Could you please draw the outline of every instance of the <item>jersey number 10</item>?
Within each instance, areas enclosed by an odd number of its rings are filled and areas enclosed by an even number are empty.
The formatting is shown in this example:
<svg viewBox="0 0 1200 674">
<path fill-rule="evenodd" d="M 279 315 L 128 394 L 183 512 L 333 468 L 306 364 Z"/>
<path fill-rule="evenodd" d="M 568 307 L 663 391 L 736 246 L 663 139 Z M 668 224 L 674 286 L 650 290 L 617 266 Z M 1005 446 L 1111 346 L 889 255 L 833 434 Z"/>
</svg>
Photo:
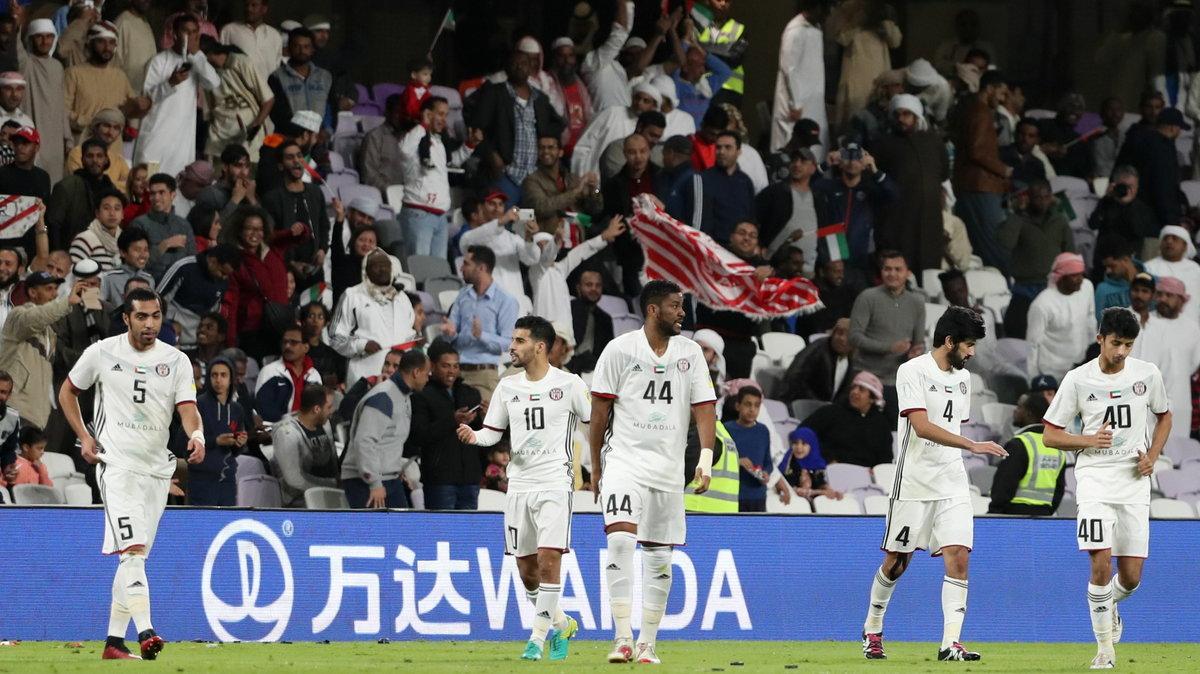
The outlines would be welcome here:
<svg viewBox="0 0 1200 674">
<path fill-rule="evenodd" d="M 527 431 L 534 430 L 542 430 L 545 428 L 544 421 L 544 408 L 541 407 L 525 408 L 524 414 Z"/>
<path fill-rule="evenodd" d="M 1102 423 L 1107 423 L 1110 428 L 1131 428 L 1132 422 L 1131 405 L 1125 404 L 1107 407 L 1103 419 Z"/>
</svg>

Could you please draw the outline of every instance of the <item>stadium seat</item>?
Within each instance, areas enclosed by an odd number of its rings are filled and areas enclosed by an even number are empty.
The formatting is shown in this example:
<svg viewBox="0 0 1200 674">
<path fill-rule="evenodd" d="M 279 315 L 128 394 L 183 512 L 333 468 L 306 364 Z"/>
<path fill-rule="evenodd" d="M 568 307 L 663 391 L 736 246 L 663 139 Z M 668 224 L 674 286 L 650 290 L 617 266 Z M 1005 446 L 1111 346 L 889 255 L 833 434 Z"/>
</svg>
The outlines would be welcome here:
<svg viewBox="0 0 1200 674">
<path fill-rule="evenodd" d="M 1196 512 L 1192 504 L 1187 502 L 1168 498 L 1156 498 L 1151 500 L 1150 505 L 1150 517 L 1160 519 L 1196 519 Z"/>
<path fill-rule="evenodd" d="M 786 389 L 785 378 L 786 372 L 785 368 L 778 366 L 761 367 L 753 373 L 752 379 L 758 383 L 766 396 L 776 396 L 786 393 Z"/>
<path fill-rule="evenodd" d="M 356 116 L 359 130 L 364 134 L 368 133 L 381 126 L 385 123 L 386 119 L 385 115 L 360 114 Z"/>
<path fill-rule="evenodd" d="M 788 418 L 783 421 L 777 421 L 773 423 L 774 429 L 777 435 L 783 443 L 785 447 L 790 447 L 790 436 L 793 431 L 799 427 L 799 423 L 794 419 Z"/>
<path fill-rule="evenodd" d="M 1172 437 L 1167 440 L 1163 450 L 1163 454 L 1171 459 L 1175 467 L 1180 467 L 1186 460 L 1194 458 L 1200 458 L 1200 442 L 1188 437 Z"/>
<path fill-rule="evenodd" d="M 1170 457 L 1161 454 L 1156 461 L 1154 467 L 1155 474 L 1174 469 L 1174 465 Z"/>
<path fill-rule="evenodd" d="M 1181 182 L 1180 188 L 1186 197 L 1189 205 L 1193 207 L 1200 206 L 1200 181 L 1194 180 L 1186 180 Z"/>
<path fill-rule="evenodd" d="M 480 490 L 478 499 L 477 510 L 482 511 L 493 511 L 504 512 L 506 503 L 506 496 L 505 492 L 485 488 Z"/>
<path fill-rule="evenodd" d="M 875 484 L 884 490 L 884 492 L 890 496 L 893 487 L 896 467 L 894 463 L 883 463 L 875 465 L 872 469 L 872 476 Z"/>
<path fill-rule="evenodd" d="M 990 499 L 984 496 L 976 495 L 973 494 L 971 497 L 974 515 L 979 516 L 986 515 L 990 504 Z"/>
<path fill-rule="evenodd" d="M 423 285 L 426 291 L 435 297 L 439 297 L 441 292 L 445 290 L 451 290 L 457 293 L 465 284 L 461 278 L 454 276 L 439 276 L 426 279 Z"/>
<path fill-rule="evenodd" d="M 796 419 L 802 423 L 809 416 L 818 409 L 830 403 L 824 401 L 809 399 L 797 399 L 792 402 L 790 407 L 792 412 L 791 417 Z"/>
<path fill-rule="evenodd" d="M 880 496 L 887 497 L 887 492 L 881 487 L 875 484 L 871 484 L 864 487 L 860 487 L 845 493 L 845 498 L 855 498 L 860 504 L 864 503 L 867 498 L 873 496 Z"/>
<path fill-rule="evenodd" d="M 278 481 L 275 477 L 267 475 L 252 475 L 244 477 L 239 476 L 237 487 L 237 506 L 243 507 L 282 508 L 280 487 Z"/>
<path fill-rule="evenodd" d="M 808 500 L 800 497 L 793 494 L 788 504 L 784 504 L 777 493 L 774 489 L 768 489 L 766 507 L 768 513 L 781 514 L 812 514 L 812 507 Z"/>
<path fill-rule="evenodd" d="M 835 463 L 827 466 L 826 474 L 829 485 L 837 491 L 846 492 L 872 485 L 871 475 L 869 469 L 863 466 L 844 463 Z"/>
<path fill-rule="evenodd" d="M 428 292 L 420 290 L 415 290 L 414 292 L 421 300 L 421 304 L 424 308 L 426 314 L 431 313 L 441 313 L 441 307 L 436 297 Z"/>
<path fill-rule="evenodd" d="M 936 323 L 944 313 L 947 307 L 944 305 L 939 304 L 925 303 L 925 309 L 926 343 L 927 347 L 932 344 L 933 335 L 935 331 Z"/>
<path fill-rule="evenodd" d="M 977 442 L 991 441 L 1000 437 L 987 424 L 972 420 L 971 422 L 962 425 L 960 431 L 962 436 Z"/>
<path fill-rule="evenodd" d="M 68 505 L 86 506 L 93 504 L 93 497 L 91 487 L 86 484 L 74 483 L 66 486 L 65 493 L 65 500 Z"/>
<path fill-rule="evenodd" d="M 240 455 L 236 457 L 238 479 L 256 475 L 265 475 L 266 471 L 265 467 L 260 459 L 247 455 Z"/>
<path fill-rule="evenodd" d="M 1002 359 L 1015 365 L 1022 371 L 1026 371 L 1026 366 L 1028 354 L 1028 343 L 1025 339 L 1011 338 L 1003 338 L 996 340 L 996 352 Z"/>
<path fill-rule="evenodd" d="M 989 495 L 997 468 L 991 465 L 972 466 L 968 470 L 970 483 L 977 486 L 983 496 Z"/>
<path fill-rule="evenodd" d="M 1058 175 L 1048 179 L 1053 193 L 1063 192 L 1070 196 L 1088 196 L 1092 194 L 1091 188 L 1084 179 L 1072 176 Z"/>
<path fill-rule="evenodd" d="M 62 496 L 52 487 L 36 484 L 17 484 L 12 486 L 13 505 L 60 505 L 64 503 Z"/>
<path fill-rule="evenodd" d="M 52 451 L 46 451 L 39 460 L 46 466 L 50 479 L 57 484 L 60 478 L 76 478 L 80 480 L 84 479 L 84 475 L 76 471 L 74 460 L 66 454 Z"/>
<path fill-rule="evenodd" d="M 572 511 L 575 513 L 601 513 L 602 511 L 600 504 L 596 502 L 594 493 L 590 491 L 574 491 L 572 494 Z"/>
<path fill-rule="evenodd" d="M 356 103 L 353 109 L 354 115 L 362 115 L 381 116 L 385 113 L 383 106 L 373 101 L 360 99 L 360 102 Z"/>
<path fill-rule="evenodd" d="M 304 492 L 304 500 L 306 509 L 323 510 L 349 510 L 350 508 L 345 492 L 341 489 L 324 487 L 311 487 Z"/>
<path fill-rule="evenodd" d="M 326 184 L 330 190 L 324 191 L 327 205 L 332 203 L 332 196 L 340 193 L 343 188 L 358 184 L 358 177 L 353 175 L 345 174 L 331 173 L 326 179 Z M 345 204 L 347 200 L 343 198 Z"/>
<path fill-rule="evenodd" d="M 381 194 L 377 187 L 357 183 L 357 177 L 354 184 L 341 185 L 338 189 L 338 195 L 342 202 L 347 204 L 356 197 L 364 197 L 379 203 L 383 201 Z"/>
<path fill-rule="evenodd" d="M 866 515 L 885 515 L 888 511 L 890 500 L 887 496 L 873 495 L 869 495 L 863 502 L 863 510 Z"/>
<path fill-rule="evenodd" d="M 931 302 L 940 304 L 943 301 L 941 283 L 938 277 L 944 270 L 940 269 L 924 269 L 921 273 L 921 279 L 922 287 L 927 297 Z"/>
<path fill-rule="evenodd" d="M 388 97 L 395 94 L 402 94 L 406 87 L 400 84 L 388 82 L 382 82 L 374 85 L 371 91 L 371 99 L 381 107 L 385 106 Z"/>
<path fill-rule="evenodd" d="M 405 267 L 414 277 L 419 285 L 431 278 L 452 276 L 452 272 L 446 259 L 434 256 L 420 255 L 410 255 L 407 260 Z"/>
<path fill-rule="evenodd" d="M 621 316 L 613 318 L 614 337 L 639 329 L 642 324 L 641 319 L 631 316 Z"/>
<path fill-rule="evenodd" d="M 841 500 L 833 499 L 820 495 L 813 498 L 813 511 L 817 514 L 839 514 L 862 515 L 862 508 L 858 500 L 850 496 L 847 496 Z"/>
<path fill-rule="evenodd" d="M 830 335 L 826 332 L 819 332 L 810 334 L 807 339 L 807 343 L 810 345 L 820 340 L 828 337 Z"/>
<path fill-rule="evenodd" d="M 985 403 L 982 408 L 982 414 L 984 422 L 994 431 L 1002 437 L 1006 437 L 1011 434 L 1012 426 L 1011 420 L 1015 405 L 1000 403 Z"/>
<path fill-rule="evenodd" d="M 764 398 L 762 405 L 763 409 L 769 414 L 773 422 L 777 424 L 792 417 L 792 415 L 783 401 L 770 398 Z"/>
<path fill-rule="evenodd" d="M 608 313 L 610 317 L 615 318 L 619 316 L 632 316 L 625 298 L 609 295 L 602 295 L 597 304 L 599 308 Z"/>
<path fill-rule="evenodd" d="M 1059 506 L 1054 515 L 1058 517 L 1069 518 L 1073 519 L 1077 516 L 1078 505 L 1074 497 L 1069 495 L 1064 494 Z"/>
<path fill-rule="evenodd" d="M 329 154 L 331 172 L 337 174 L 345 174 L 352 175 L 357 179 L 359 176 L 358 171 L 348 166 L 342 154 L 332 150 Z"/>
<path fill-rule="evenodd" d="M 1064 492 L 1067 494 L 1074 495 L 1076 491 L 1077 482 L 1074 471 L 1074 465 L 1066 466 L 1065 473 L 1065 483 Z"/>
<path fill-rule="evenodd" d="M 446 289 L 448 290 L 441 290 L 438 294 L 438 300 L 444 314 L 448 316 L 451 308 L 457 297 L 460 291 Z"/>
<path fill-rule="evenodd" d="M 1157 475 L 1158 486 L 1163 495 L 1168 498 L 1172 498 L 1192 502 L 1200 499 L 1200 483 L 1196 478 L 1196 474 L 1190 471 L 1175 470 L 1163 472 Z"/>
<path fill-rule="evenodd" d="M 1000 272 L 994 269 L 974 269 L 966 271 L 967 282 L 972 294 L 977 297 L 993 294 L 998 294 L 1002 295 L 1010 293 L 1007 280 Z"/>
<path fill-rule="evenodd" d="M 988 459 L 983 456 L 977 455 L 964 450 L 962 453 L 962 457 L 965 468 L 969 471 L 972 467 L 979 466 L 985 466 L 989 465 Z"/>
<path fill-rule="evenodd" d="M 786 368 L 790 365 L 796 354 L 803 350 L 806 346 L 803 337 L 794 334 L 782 332 L 768 332 L 760 336 L 764 350 L 775 364 Z"/>
<path fill-rule="evenodd" d="M 523 294 L 517 297 L 519 308 L 518 317 L 522 316 L 531 315 L 533 312 L 533 305 L 532 301 L 528 295 Z"/>
</svg>

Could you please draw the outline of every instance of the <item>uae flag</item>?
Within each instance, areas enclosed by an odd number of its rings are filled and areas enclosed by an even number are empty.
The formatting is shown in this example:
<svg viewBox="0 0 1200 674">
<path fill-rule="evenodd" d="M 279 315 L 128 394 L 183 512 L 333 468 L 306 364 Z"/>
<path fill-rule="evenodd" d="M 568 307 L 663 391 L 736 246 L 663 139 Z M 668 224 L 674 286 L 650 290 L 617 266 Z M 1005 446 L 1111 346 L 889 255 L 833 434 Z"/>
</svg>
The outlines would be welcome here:
<svg viewBox="0 0 1200 674">
<path fill-rule="evenodd" d="M 817 234 L 821 248 L 826 255 L 829 261 L 845 260 L 849 258 L 848 242 L 846 236 L 846 228 L 844 222 L 817 229 Z"/>
<path fill-rule="evenodd" d="M 649 196 L 643 194 L 634 198 L 634 215 L 630 222 L 632 232 L 644 249 L 646 260 L 643 275 L 646 279 L 664 279 L 674 282 L 701 302 L 714 309 L 738 311 L 752 318 L 764 319 L 810 313 L 822 308 L 816 287 L 808 280 L 801 278 L 784 279 L 769 277 L 761 281 L 757 278 L 755 267 L 715 242 L 707 234 L 675 220 L 656 206 Z"/>
</svg>

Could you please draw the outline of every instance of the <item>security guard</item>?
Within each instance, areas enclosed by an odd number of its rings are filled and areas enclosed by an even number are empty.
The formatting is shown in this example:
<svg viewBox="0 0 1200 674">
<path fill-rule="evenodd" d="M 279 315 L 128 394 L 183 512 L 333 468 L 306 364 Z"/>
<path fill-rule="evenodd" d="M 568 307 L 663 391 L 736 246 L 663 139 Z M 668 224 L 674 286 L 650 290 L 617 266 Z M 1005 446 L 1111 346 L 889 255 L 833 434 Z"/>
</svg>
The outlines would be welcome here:
<svg viewBox="0 0 1200 674">
<path fill-rule="evenodd" d="M 693 20 L 699 33 L 698 42 L 708 52 L 720 58 L 734 70 L 722 87 L 721 91 L 714 94 L 712 103 L 716 105 L 723 103 L 730 103 L 737 107 L 741 106 L 744 93 L 744 68 L 741 64 L 745 54 L 747 44 L 744 38 L 745 26 L 729 17 L 733 0 L 706 0 L 693 8 Z"/>
<path fill-rule="evenodd" d="M 685 491 L 684 501 L 686 510 L 692 512 L 737 513 L 739 492 L 738 453 L 736 445 L 721 422 L 716 422 L 716 446 L 715 451 L 719 453 L 714 460 L 709 491 L 699 495 L 693 493 L 694 485 L 689 484 Z M 698 459 L 699 442 L 696 436 L 696 456 L 690 450 L 684 464 L 691 464 L 691 471 L 687 475 L 694 475 L 695 464 Z M 689 451 L 692 447 L 692 437 L 696 435 L 694 425 L 689 435 Z"/>
<path fill-rule="evenodd" d="M 1032 392 L 1021 395 L 1013 414 L 1013 424 L 1021 429 L 1004 446 L 1010 455 L 999 464 L 992 487 L 989 513 L 1016 514 L 1050 516 L 1056 511 L 1063 497 L 1067 464 L 1067 453 L 1048 447 L 1043 442 L 1044 427 L 1040 422 L 1050 405 L 1041 394 Z"/>
</svg>

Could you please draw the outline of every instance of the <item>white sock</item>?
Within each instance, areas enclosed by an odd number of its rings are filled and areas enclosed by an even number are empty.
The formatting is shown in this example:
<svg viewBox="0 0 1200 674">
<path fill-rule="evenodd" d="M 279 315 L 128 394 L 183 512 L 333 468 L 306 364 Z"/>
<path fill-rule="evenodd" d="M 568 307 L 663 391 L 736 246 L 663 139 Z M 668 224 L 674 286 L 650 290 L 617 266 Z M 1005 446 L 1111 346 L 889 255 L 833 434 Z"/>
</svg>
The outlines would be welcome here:
<svg viewBox="0 0 1200 674">
<path fill-rule="evenodd" d="M 131 616 L 125 604 L 126 596 L 120 572 L 120 565 L 114 576 L 112 591 L 112 601 L 110 609 L 110 617 L 108 631 L 108 636 L 121 639 L 125 638 Z"/>
<path fill-rule="evenodd" d="M 672 582 L 672 558 L 673 548 L 669 546 L 657 546 L 653 547 L 643 547 L 643 600 L 642 623 L 638 643 L 655 644 L 659 626 L 664 613 Z"/>
<path fill-rule="evenodd" d="M 126 598 L 125 604 L 133 619 L 138 634 L 153 628 L 150 617 L 150 599 L 148 581 L 145 571 L 145 555 L 125 553 L 120 556 L 118 575 L 121 580 Z"/>
<path fill-rule="evenodd" d="M 944 575 L 941 596 L 944 626 L 941 649 L 947 649 L 954 643 L 960 641 L 961 629 L 965 618 L 968 583 L 967 579 L 958 579 Z"/>
<path fill-rule="evenodd" d="M 635 534 L 628 532 L 619 531 L 608 534 L 608 564 L 606 568 L 606 578 L 608 585 L 616 639 L 633 639 L 631 624 L 633 577 L 633 554 L 637 544 Z"/>
<path fill-rule="evenodd" d="M 870 595 L 870 601 L 867 619 L 864 624 L 864 632 L 870 634 L 882 634 L 883 620 L 889 602 L 898 580 L 892 580 L 887 577 L 881 566 L 877 571 L 873 580 Z"/>
<path fill-rule="evenodd" d="M 527 599 L 529 600 L 530 604 L 536 606 L 538 594 L 538 589 L 530 590 L 526 590 Z"/>
<path fill-rule="evenodd" d="M 550 584 L 542 583 L 539 588 L 535 605 L 535 613 L 533 627 L 530 640 L 539 645 L 544 644 L 551 625 L 552 619 L 560 598 L 561 590 L 561 584 Z"/>
<path fill-rule="evenodd" d="M 1093 630 L 1100 651 L 1113 652 L 1112 631 L 1113 594 L 1111 585 L 1096 585 L 1089 583 L 1088 588 L 1088 602 Z"/>
<path fill-rule="evenodd" d="M 1122 586 L 1119 580 L 1119 576 L 1114 574 L 1110 586 L 1113 590 L 1113 600 L 1114 604 L 1122 601 L 1130 596 L 1140 587 L 1140 583 L 1128 589 Z"/>
</svg>

